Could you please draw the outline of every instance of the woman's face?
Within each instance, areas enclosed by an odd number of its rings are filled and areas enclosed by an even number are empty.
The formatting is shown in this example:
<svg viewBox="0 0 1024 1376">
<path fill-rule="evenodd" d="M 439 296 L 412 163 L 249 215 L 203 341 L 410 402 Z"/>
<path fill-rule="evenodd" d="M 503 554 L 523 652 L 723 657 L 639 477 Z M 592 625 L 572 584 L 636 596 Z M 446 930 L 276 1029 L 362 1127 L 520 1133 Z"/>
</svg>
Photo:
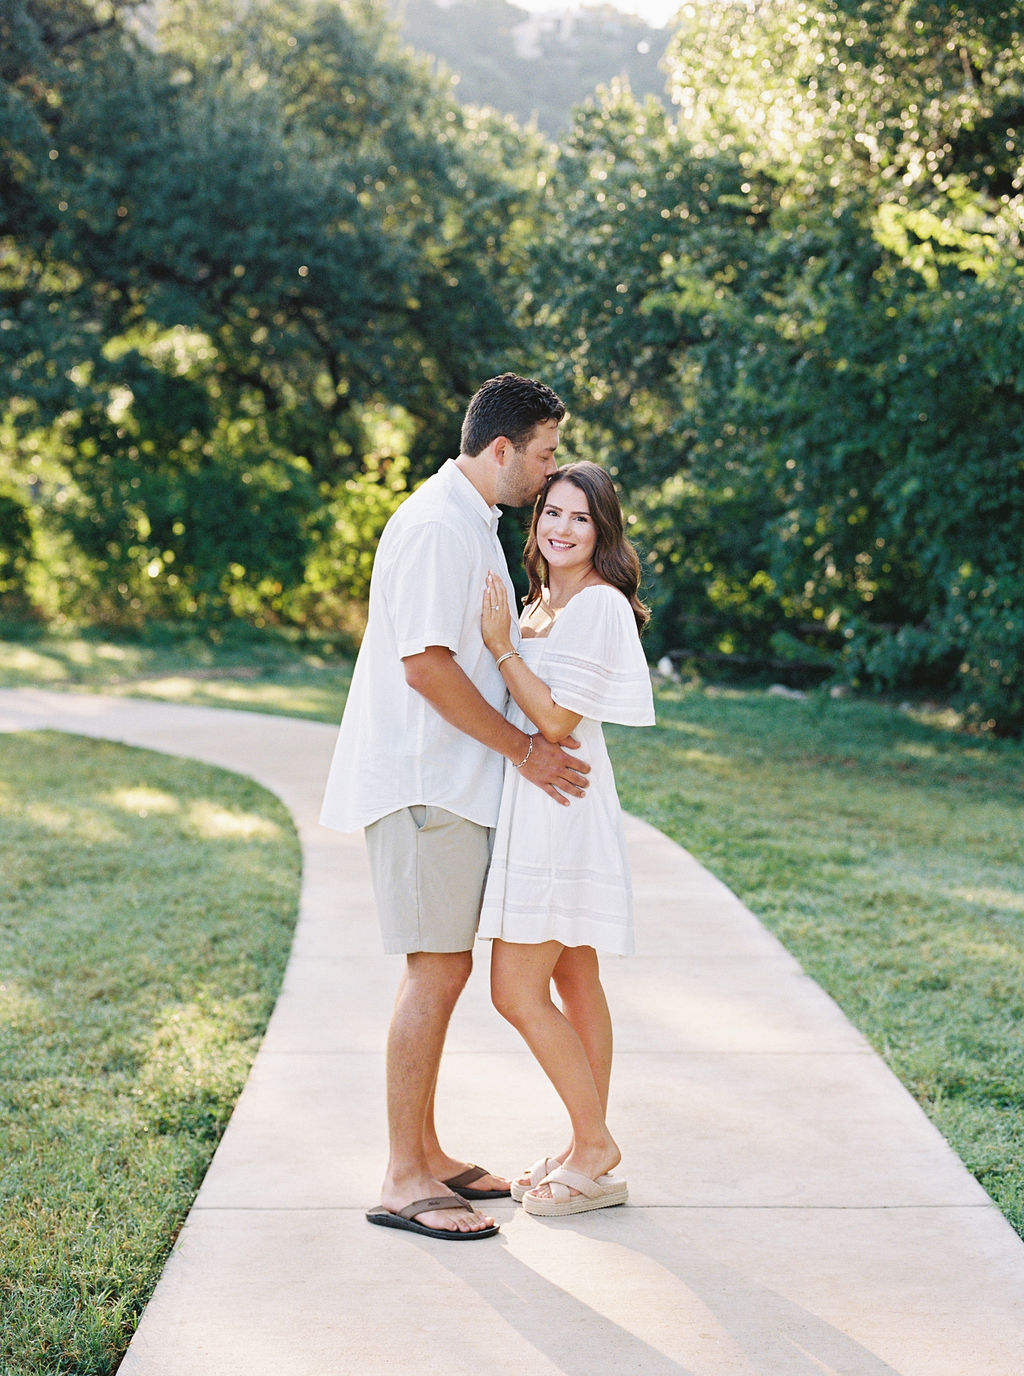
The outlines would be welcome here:
<svg viewBox="0 0 1024 1376">
<path fill-rule="evenodd" d="M 564 572 L 586 572 L 592 565 L 597 539 L 597 531 L 590 513 L 588 501 L 584 492 L 569 481 L 555 481 L 549 489 L 537 520 L 536 537 L 539 552 L 550 568 Z"/>
</svg>

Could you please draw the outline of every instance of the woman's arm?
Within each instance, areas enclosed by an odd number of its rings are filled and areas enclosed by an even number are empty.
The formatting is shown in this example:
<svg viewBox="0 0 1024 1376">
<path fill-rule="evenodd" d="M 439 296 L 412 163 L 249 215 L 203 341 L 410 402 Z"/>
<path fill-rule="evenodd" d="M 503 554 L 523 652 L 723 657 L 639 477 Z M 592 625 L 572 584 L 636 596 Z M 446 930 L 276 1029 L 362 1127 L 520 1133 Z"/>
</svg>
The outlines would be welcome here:
<svg viewBox="0 0 1024 1376">
<path fill-rule="evenodd" d="M 496 660 L 501 659 L 500 671 L 513 699 L 547 741 L 558 743 L 571 734 L 581 719 L 580 715 L 559 707 L 554 701 L 548 687 L 513 650 L 510 633 L 511 617 L 504 582 L 499 578 L 489 573 L 483 601 L 482 632 L 485 644 Z"/>
<path fill-rule="evenodd" d="M 407 684 L 427 700 L 440 716 L 461 731 L 505 756 L 520 769 L 523 776 L 559 803 L 568 805 L 570 797 L 582 798 L 589 783 L 584 775 L 590 771 L 590 765 L 566 753 L 566 749 L 576 749 L 576 742 L 566 741 L 552 745 L 528 735 L 515 727 L 485 701 L 457 663 L 448 647 L 432 646 L 419 654 L 405 658 L 403 662 Z"/>
</svg>

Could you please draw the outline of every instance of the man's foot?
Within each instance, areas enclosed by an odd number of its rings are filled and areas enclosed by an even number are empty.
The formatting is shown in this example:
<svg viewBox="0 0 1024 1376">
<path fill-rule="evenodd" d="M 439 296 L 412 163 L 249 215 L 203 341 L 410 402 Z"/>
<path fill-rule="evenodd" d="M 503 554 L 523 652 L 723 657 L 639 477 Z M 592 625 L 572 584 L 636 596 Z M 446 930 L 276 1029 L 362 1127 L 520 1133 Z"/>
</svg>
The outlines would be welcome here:
<svg viewBox="0 0 1024 1376">
<path fill-rule="evenodd" d="M 509 1182 L 475 1165 L 467 1165 L 458 1173 L 444 1179 L 442 1183 L 448 1188 L 468 1200 L 482 1200 L 508 1198 L 510 1194 Z"/>
<path fill-rule="evenodd" d="M 436 1215 L 449 1217 L 458 1209 L 473 1211 L 472 1206 L 462 1199 L 448 1206 L 446 1200 L 456 1198 L 450 1195 L 414 1201 L 399 1210 L 390 1210 L 381 1205 L 367 1210 L 366 1219 L 374 1224 L 413 1232 L 422 1236 L 431 1236 L 441 1240 L 472 1240 L 495 1235 L 498 1231 L 497 1225 L 465 1230 L 444 1226 L 430 1226 L 425 1220 Z"/>
<path fill-rule="evenodd" d="M 400 1216 L 415 1204 L 419 1207 L 414 1219 L 422 1229 L 458 1233 L 484 1233 L 495 1228 L 494 1219 L 477 1211 L 474 1207 L 435 1179 L 426 1176 L 411 1180 L 403 1180 L 399 1183 L 384 1182 L 379 1210 L 373 1210 L 372 1222 L 386 1222 L 381 1213 L 394 1217 Z M 395 1223 L 386 1226 L 403 1226 Z M 450 1198 L 451 1204 L 444 1203 Z"/>
<path fill-rule="evenodd" d="M 428 1142 L 425 1146 L 425 1157 L 428 1170 L 449 1189 L 453 1190 L 468 1199 L 507 1198 L 509 1191 L 509 1182 L 503 1177 L 495 1175 L 485 1169 L 450 1156 L 436 1144 L 433 1151 Z M 469 1171 L 477 1172 L 470 1181 L 468 1175 Z M 462 1185 L 456 1184 L 461 1179 Z"/>
</svg>

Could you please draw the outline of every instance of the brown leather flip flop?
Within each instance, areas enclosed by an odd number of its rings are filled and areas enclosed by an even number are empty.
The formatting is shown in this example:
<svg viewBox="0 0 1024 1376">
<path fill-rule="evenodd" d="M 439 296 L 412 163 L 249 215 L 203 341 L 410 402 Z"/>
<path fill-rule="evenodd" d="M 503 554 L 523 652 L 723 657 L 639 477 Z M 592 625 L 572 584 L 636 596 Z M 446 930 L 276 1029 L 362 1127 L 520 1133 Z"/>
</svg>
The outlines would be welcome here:
<svg viewBox="0 0 1024 1376">
<path fill-rule="evenodd" d="M 376 1206 L 367 1211 L 366 1218 L 373 1224 L 407 1231 L 443 1240 L 472 1240 L 493 1236 L 499 1232 L 498 1224 L 476 1231 L 461 1231 L 431 1227 L 416 1222 L 418 1214 L 443 1209 L 465 1208 L 474 1211 L 469 1203 L 454 1194 L 415 1201 L 398 1211 L 391 1211 L 382 1206 Z"/>
<path fill-rule="evenodd" d="M 472 1182 L 490 1173 L 477 1165 L 469 1165 L 463 1172 L 442 1182 L 446 1187 L 455 1191 L 466 1200 L 488 1200 L 510 1197 L 510 1186 L 503 1189 L 477 1189 L 472 1187 Z"/>
</svg>

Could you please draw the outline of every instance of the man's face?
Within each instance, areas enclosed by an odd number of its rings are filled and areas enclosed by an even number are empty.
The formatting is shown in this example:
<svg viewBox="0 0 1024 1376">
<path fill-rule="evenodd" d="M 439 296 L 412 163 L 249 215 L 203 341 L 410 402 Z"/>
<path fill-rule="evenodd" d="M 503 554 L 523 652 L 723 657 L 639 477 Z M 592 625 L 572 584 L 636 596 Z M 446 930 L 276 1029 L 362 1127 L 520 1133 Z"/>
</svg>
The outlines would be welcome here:
<svg viewBox="0 0 1024 1376">
<path fill-rule="evenodd" d="M 556 471 L 555 452 L 558 442 L 558 424 L 554 419 L 537 423 L 528 440 L 521 448 L 511 450 L 502 469 L 496 503 L 518 507 L 532 503 L 549 476 Z"/>
</svg>

